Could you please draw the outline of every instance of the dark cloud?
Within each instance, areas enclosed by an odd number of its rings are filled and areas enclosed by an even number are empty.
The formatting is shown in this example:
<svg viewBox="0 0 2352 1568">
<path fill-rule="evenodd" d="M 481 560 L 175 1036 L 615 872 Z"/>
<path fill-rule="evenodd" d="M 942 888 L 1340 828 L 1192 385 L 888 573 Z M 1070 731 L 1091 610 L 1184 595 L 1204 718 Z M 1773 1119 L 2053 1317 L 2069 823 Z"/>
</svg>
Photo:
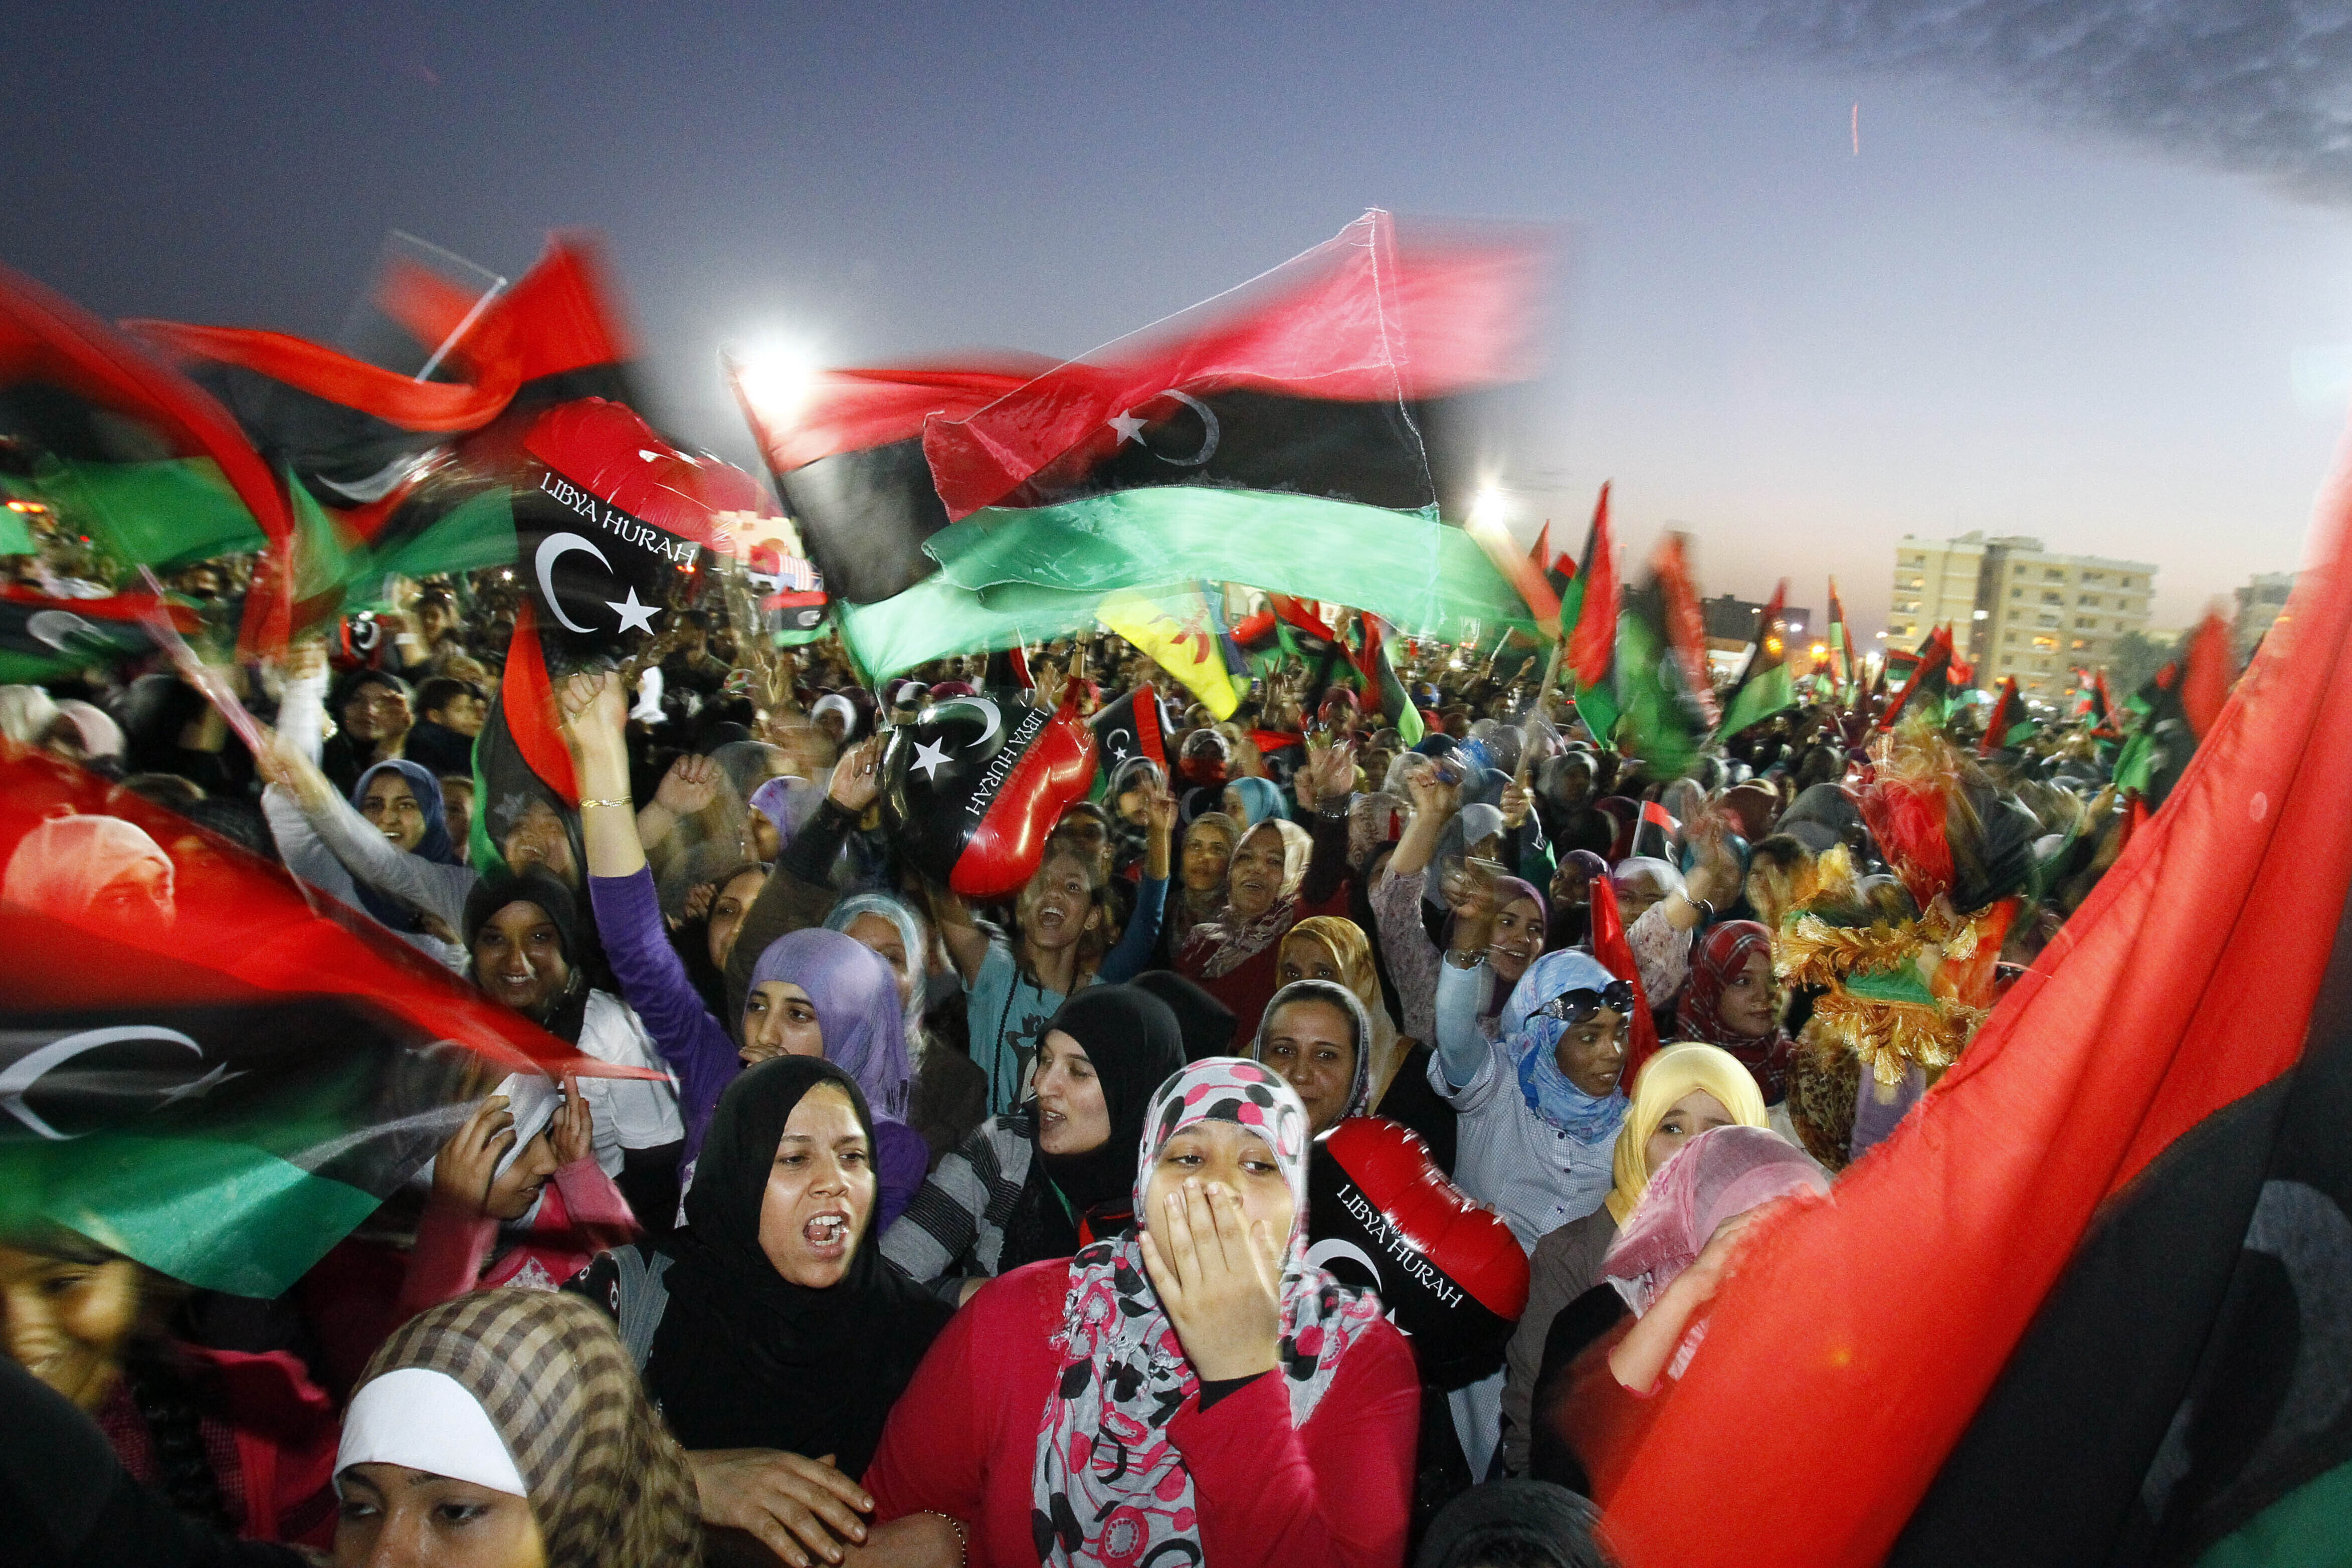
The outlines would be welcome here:
<svg viewBox="0 0 2352 1568">
<path fill-rule="evenodd" d="M 1725 37 L 1741 47 L 1883 69 L 1922 72 L 1970 84 L 2024 103 L 2059 123 L 2108 133 L 2226 169 L 2258 174 L 2308 199 L 2352 206 L 2352 7 L 2338 0 L 1655 0 L 1666 10 L 1728 24 Z"/>
</svg>

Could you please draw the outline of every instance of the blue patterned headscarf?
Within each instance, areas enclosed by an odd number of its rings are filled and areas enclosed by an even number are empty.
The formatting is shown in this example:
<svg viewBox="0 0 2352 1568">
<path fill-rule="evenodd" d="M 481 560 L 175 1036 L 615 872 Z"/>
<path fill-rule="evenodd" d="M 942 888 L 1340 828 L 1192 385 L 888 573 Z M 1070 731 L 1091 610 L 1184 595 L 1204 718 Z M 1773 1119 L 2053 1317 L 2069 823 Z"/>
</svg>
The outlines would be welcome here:
<svg viewBox="0 0 2352 1568">
<path fill-rule="evenodd" d="M 1621 1088 L 1614 1088 L 1604 1097 L 1593 1097 L 1578 1089 L 1557 1066 L 1557 1046 L 1570 1026 L 1565 1021 L 1538 1015 L 1537 1010 L 1563 993 L 1580 988 L 1602 990 L 1617 978 L 1590 954 L 1572 949 L 1541 954 L 1528 968 L 1506 1002 L 1500 1018 L 1501 1037 L 1517 1058 L 1518 1084 L 1528 1109 L 1544 1122 L 1589 1145 L 1616 1136 L 1630 1105 Z"/>
</svg>

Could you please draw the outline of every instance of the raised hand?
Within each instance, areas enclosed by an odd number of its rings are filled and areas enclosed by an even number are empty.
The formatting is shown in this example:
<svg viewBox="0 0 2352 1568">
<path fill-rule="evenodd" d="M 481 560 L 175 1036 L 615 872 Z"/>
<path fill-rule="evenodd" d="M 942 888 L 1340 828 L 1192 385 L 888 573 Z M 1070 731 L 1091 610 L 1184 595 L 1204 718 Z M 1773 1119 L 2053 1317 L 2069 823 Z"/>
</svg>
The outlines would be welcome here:
<svg viewBox="0 0 2352 1568">
<path fill-rule="evenodd" d="M 1433 765 L 1425 765 L 1408 773 L 1405 783 L 1416 817 L 1427 815 L 1441 824 L 1458 814 L 1460 785 Z"/>
<path fill-rule="evenodd" d="M 856 743 L 842 755 L 835 766 L 827 792 L 829 798 L 853 816 L 862 816 L 878 796 L 880 786 L 880 764 L 887 741 L 878 733 Z"/>
<path fill-rule="evenodd" d="M 551 1144 L 560 1165 L 570 1164 L 593 1154 L 593 1118 L 592 1106 L 580 1092 L 576 1078 L 567 1074 L 563 1085 L 564 1098 L 550 1123 Z"/>
<path fill-rule="evenodd" d="M 1264 1221 L 1251 1226 L 1238 1196 L 1222 1184 L 1191 1177 L 1167 1196 L 1162 1212 L 1141 1236 L 1140 1246 L 1148 1275 L 1192 1367 L 1204 1383 L 1254 1376 L 1277 1365 L 1279 1343 L 1279 1245 Z"/>
<path fill-rule="evenodd" d="M 1526 824 L 1533 805 L 1533 795 L 1523 783 L 1516 781 L 1504 788 L 1499 804 L 1506 829 L 1516 829 Z"/>
<path fill-rule="evenodd" d="M 707 807 L 716 797 L 723 775 L 716 761 L 708 755 L 684 754 L 675 760 L 656 787 L 656 803 L 677 816 L 690 816 Z"/>
</svg>

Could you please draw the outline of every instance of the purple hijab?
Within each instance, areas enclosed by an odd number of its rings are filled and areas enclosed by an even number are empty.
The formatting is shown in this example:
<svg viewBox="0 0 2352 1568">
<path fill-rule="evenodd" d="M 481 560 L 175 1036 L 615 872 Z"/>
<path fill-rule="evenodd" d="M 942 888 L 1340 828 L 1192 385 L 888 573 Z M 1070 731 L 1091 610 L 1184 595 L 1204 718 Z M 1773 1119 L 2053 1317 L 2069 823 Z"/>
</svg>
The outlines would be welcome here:
<svg viewBox="0 0 2352 1568">
<path fill-rule="evenodd" d="M 824 1058 L 855 1078 L 877 1116 L 903 1122 L 908 1107 L 912 1069 L 905 1037 L 898 980 L 887 961 L 847 935 L 818 928 L 805 928 L 778 938 L 761 953 L 751 976 L 751 989 L 773 981 L 798 984 L 813 1002 L 823 1036 Z"/>
</svg>

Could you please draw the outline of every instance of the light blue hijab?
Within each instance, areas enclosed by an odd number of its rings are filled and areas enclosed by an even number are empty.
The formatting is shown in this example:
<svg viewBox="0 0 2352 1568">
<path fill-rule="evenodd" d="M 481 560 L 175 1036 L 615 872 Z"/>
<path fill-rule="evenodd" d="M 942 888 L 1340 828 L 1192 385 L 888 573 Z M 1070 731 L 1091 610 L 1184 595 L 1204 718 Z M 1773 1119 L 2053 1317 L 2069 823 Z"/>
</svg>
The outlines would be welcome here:
<svg viewBox="0 0 2352 1568">
<path fill-rule="evenodd" d="M 1500 1017 L 1500 1035 L 1517 1061 L 1517 1079 L 1526 1103 L 1538 1119 L 1588 1145 L 1616 1136 L 1630 1106 L 1621 1086 L 1598 1098 L 1579 1089 L 1558 1068 L 1556 1047 L 1569 1026 L 1559 1019 L 1537 1015 L 1537 1009 L 1566 992 L 1580 988 L 1602 990 L 1617 978 L 1590 953 L 1571 949 L 1542 954 L 1530 965 L 1507 1000 Z"/>
</svg>

